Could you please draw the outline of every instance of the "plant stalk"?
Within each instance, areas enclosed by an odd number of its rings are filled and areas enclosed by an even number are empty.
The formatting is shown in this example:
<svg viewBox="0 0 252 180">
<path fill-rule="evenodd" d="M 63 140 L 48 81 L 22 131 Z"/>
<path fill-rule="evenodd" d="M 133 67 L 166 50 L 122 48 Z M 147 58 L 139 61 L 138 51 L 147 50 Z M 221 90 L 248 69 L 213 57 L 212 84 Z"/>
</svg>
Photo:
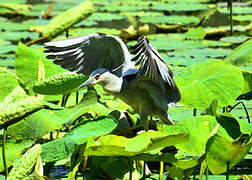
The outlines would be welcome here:
<svg viewBox="0 0 252 180">
<path fill-rule="evenodd" d="M 162 161 L 160 161 L 160 167 L 159 180 L 162 180 L 163 176 L 164 166 L 164 162 Z"/>
<path fill-rule="evenodd" d="M 226 180 L 229 180 L 229 170 L 230 162 L 228 160 L 227 165 L 226 176 Z"/>
<path fill-rule="evenodd" d="M 197 111 L 194 107 L 193 112 L 193 116 L 196 116 L 197 112 Z"/>
<path fill-rule="evenodd" d="M 143 170 L 143 180 L 147 179 L 146 178 L 146 162 L 144 161 L 143 167 L 144 165 Z"/>
<path fill-rule="evenodd" d="M 6 154 L 6 147 L 7 133 L 7 127 L 4 127 L 3 142 L 2 149 L 2 153 L 3 161 L 5 172 L 5 179 L 7 179 L 8 173 L 8 168 Z"/>
<path fill-rule="evenodd" d="M 233 0 L 229 0 L 230 5 L 229 3 L 230 13 L 230 34 L 232 37 L 233 32 L 232 34 L 233 30 L 233 22 L 232 18 L 233 12 Z"/>
<path fill-rule="evenodd" d="M 76 95 L 76 105 L 78 105 L 79 99 L 79 92 L 77 90 Z"/>
</svg>

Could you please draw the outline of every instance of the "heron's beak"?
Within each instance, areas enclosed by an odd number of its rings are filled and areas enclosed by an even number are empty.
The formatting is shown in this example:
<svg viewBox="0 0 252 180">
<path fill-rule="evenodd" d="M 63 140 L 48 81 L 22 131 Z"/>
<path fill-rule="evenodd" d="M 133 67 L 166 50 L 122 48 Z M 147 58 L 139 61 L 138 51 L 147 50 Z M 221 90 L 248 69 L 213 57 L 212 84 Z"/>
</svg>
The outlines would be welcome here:
<svg viewBox="0 0 252 180">
<path fill-rule="evenodd" d="M 89 78 L 91 79 L 89 79 L 83 83 L 83 84 L 78 87 L 78 89 L 80 89 L 92 83 L 93 81 L 93 79 Z"/>
</svg>

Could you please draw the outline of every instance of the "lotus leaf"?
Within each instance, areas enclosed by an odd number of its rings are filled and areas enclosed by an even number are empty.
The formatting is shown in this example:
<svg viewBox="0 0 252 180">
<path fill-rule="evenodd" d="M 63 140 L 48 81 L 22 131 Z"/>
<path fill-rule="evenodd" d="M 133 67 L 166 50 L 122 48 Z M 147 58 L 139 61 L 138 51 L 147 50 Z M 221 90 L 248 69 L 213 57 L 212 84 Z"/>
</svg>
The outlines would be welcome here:
<svg viewBox="0 0 252 180">
<path fill-rule="evenodd" d="M 13 140 L 9 141 L 7 141 L 6 145 L 6 149 L 7 163 L 8 167 L 12 166 L 13 162 L 20 156 L 25 148 L 27 148 L 32 145 L 32 141 L 30 140 L 23 141 L 17 142 Z M 4 168 L 2 156 L 0 156 L 0 172 L 4 171 Z M 2 146 L 1 144 L 0 152 L 2 155 Z"/>
<path fill-rule="evenodd" d="M 49 77 L 55 74 L 65 72 L 65 70 L 59 66 L 56 65 L 52 62 L 46 59 L 46 54 L 42 52 L 44 51 L 41 49 L 36 49 L 28 47 L 25 45 L 21 43 L 19 43 L 18 48 L 16 52 L 15 66 L 16 74 L 30 86 L 32 86 L 34 82 L 38 81 L 38 63 L 40 59 L 43 63 L 45 68 L 45 73 L 46 77 Z"/>
<path fill-rule="evenodd" d="M 225 58 L 225 61 L 237 66 L 241 66 L 248 65 L 250 63 L 252 63 L 252 40 L 251 40 L 246 41 L 246 42 L 239 46 L 235 49 L 233 51 L 230 55 Z"/>
<path fill-rule="evenodd" d="M 77 146 L 86 142 L 90 138 L 98 137 L 111 132 L 112 130 L 116 128 L 117 124 L 115 119 L 113 117 L 109 116 L 101 116 L 92 120 L 85 121 L 81 124 L 80 124 L 75 128 L 71 131 L 63 138 L 49 142 L 42 145 L 42 152 L 41 156 L 43 160 L 43 161 L 48 162 L 63 159 L 69 156 L 74 150 Z"/>
<path fill-rule="evenodd" d="M 94 142 L 92 141 L 88 143 L 87 148 L 85 152 L 87 155 L 100 156 L 133 156 L 144 153 L 155 153 L 159 152 L 162 148 L 173 145 L 186 142 L 188 139 L 188 134 L 184 133 L 172 133 L 168 134 L 164 132 L 156 131 L 152 131 L 148 132 L 144 132 L 140 134 L 133 138 L 127 138 L 122 136 L 110 135 L 100 137 L 97 141 Z"/>
<path fill-rule="evenodd" d="M 206 147 L 206 158 L 208 166 L 210 170 L 213 174 L 220 174 L 226 172 L 227 168 L 227 163 L 229 163 L 229 168 L 231 168 L 240 161 L 244 158 L 244 157 L 249 151 L 252 146 L 252 142 L 250 137 L 250 140 L 246 143 L 242 144 L 234 142 L 231 142 L 227 140 L 223 137 L 218 135 L 213 135 L 208 141 Z"/>
<path fill-rule="evenodd" d="M 208 105 L 213 99 L 217 99 L 219 103 L 219 107 L 224 107 L 230 105 L 242 92 L 244 81 L 242 74 L 239 68 L 228 64 L 218 60 L 210 61 L 199 63 L 189 66 L 183 69 L 179 72 L 175 74 L 175 80 L 177 84 L 180 89 L 182 96 L 181 103 L 193 108 L 200 109 L 205 109 Z"/>
</svg>

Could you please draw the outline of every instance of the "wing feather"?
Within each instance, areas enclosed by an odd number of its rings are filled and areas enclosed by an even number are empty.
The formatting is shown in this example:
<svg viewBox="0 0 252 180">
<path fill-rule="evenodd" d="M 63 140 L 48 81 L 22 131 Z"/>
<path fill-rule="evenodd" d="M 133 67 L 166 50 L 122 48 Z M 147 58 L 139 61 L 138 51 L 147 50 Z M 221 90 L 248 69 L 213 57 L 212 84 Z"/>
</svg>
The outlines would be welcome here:
<svg viewBox="0 0 252 180">
<path fill-rule="evenodd" d="M 124 63 L 128 65 L 131 58 L 129 51 L 126 46 L 121 39 L 114 36 L 100 33 L 90 34 L 90 35 L 67 39 L 53 42 L 49 42 L 44 44 L 46 49 L 47 58 L 52 59 L 54 63 L 68 70 L 83 74 L 88 75 L 95 70 L 99 68 L 106 68 L 112 70 L 118 67 Z M 118 75 L 122 74 L 123 69 L 121 67 L 121 71 L 117 71 Z"/>
<path fill-rule="evenodd" d="M 136 61 L 136 65 L 140 65 L 140 67 L 137 75 L 139 80 L 147 78 L 147 79 L 152 81 L 160 85 L 160 86 L 163 90 L 168 103 L 177 102 L 180 100 L 181 96 L 179 91 L 173 79 L 173 74 L 169 67 L 166 64 L 159 54 L 149 42 L 150 41 L 144 36 L 139 38 L 137 44 L 131 47 L 132 51 L 131 53 L 135 55 L 132 59 L 132 61 Z"/>
</svg>

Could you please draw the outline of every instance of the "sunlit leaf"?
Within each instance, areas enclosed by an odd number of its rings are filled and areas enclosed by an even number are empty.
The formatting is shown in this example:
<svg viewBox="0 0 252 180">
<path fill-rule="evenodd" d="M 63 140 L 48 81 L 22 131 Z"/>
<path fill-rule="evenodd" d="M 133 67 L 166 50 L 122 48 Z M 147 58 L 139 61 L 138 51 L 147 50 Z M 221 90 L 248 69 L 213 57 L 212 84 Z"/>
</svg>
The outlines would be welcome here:
<svg viewBox="0 0 252 180">
<path fill-rule="evenodd" d="M 73 92 L 78 91 L 78 87 L 87 80 L 88 77 L 85 76 L 81 74 L 72 73 L 70 72 L 65 72 L 67 73 L 63 73 L 52 76 L 49 78 L 45 80 L 34 83 L 36 84 L 33 86 L 33 90 L 35 93 L 42 94 L 52 95 L 61 94 L 67 94 Z"/>
<path fill-rule="evenodd" d="M 18 81 L 15 75 L 11 72 L 5 69 L 0 67 L 0 82 L 1 86 L 0 91 L 0 101 L 3 101 L 4 97 L 10 93 L 13 89 L 14 88 L 18 85 Z"/>
<path fill-rule="evenodd" d="M 215 117 L 211 116 L 198 116 L 194 117 L 187 117 L 186 119 L 182 119 L 178 122 L 177 122 L 175 127 L 165 125 L 163 126 L 163 130 L 167 133 L 188 133 L 189 135 L 189 141 L 184 143 L 175 145 L 177 148 L 188 153 L 196 155 L 204 152 L 207 141 L 213 129 L 216 127 L 217 123 Z M 230 139 L 231 139 L 223 128 L 219 128 L 219 133 Z"/>
<path fill-rule="evenodd" d="M 132 156 L 137 155 L 143 153 L 155 153 L 159 152 L 162 148 L 173 145 L 186 142 L 188 139 L 188 134 L 184 133 L 181 133 L 167 134 L 163 132 L 155 131 L 152 131 L 148 132 L 144 132 L 140 134 L 133 138 L 127 138 L 122 136 L 110 135 L 100 137 L 96 142 L 89 143 L 87 146 L 86 152 L 84 152 L 88 155 L 99 156 Z"/>
<path fill-rule="evenodd" d="M 232 103 L 241 93 L 243 88 L 243 84 L 244 80 L 240 69 L 234 66 L 222 62 L 222 61 L 212 60 L 214 61 L 209 61 L 192 65 L 185 68 L 179 72 L 175 74 L 175 80 L 181 92 L 182 96 L 181 103 L 194 108 L 201 109 L 205 109 L 213 99 L 217 99 L 220 107 L 224 107 Z"/>
<path fill-rule="evenodd" d="M 197 27 L 199 28 L 191 28 L 184 34 L 185 36 L 185 38 L 190 39 L 204 39 L 204 38 L 206 34 L 206 33 L 203 29 L 202 27 Z"/>
<path fill-rule="evenodd" d="M 14 162 L 13 168 L 12 169 L 9 174 L 8 179 L 21 179 L 19 180 L 23 179 L 29 175 L 33 169 L 36 162 L 37 157 L 39 156 L 42 151 L 40 144 L 36 144 L 25 153 L 21 158 Z"/>
<path fill-rule="evenodd" d="M 250 63 L 252 63 L 252 40 L 248 40 L 248 41 L 239 46 L 235 49 L 233 51 L 230 55 L 225 58 L 225 61 L 237 66 L 241 66 L 248 65 Z"/>
<path fill-rule="evenodd" d="M 41 49 L 36 49 L 28 47 L 21 43 L 18 43 L 18 48 L 16 52 L 15 66 L 16 74 L 24 81 L 30 86 L 32 86 L 34 82 L 38 81 L 38 63 L 40 59 L 43 63 L 45 68 L 45 77 L 49 77 L 55 74 L 65 72 L 65 70 L 59 66 L 53 64 L 53 62 L 46 59 L 46 54 L 42 52 L 44 51 Z"/>
<path fill-rule="evenodd" d="M 215 135 L 209 139 L 206 146 L 206 158 L 208 166 L 210 170 L 213 174 L 220 174 L 226 172 L 227 168 L 227 164 L 229 161 L 229 168 L 231 168 L 244 158 L 244 157 L 249 151 L 252 146 L 252 142 L 250 137 L 250 140 L 246 143 L 242 144 L 234 142 L 231 142 L 227 140 L 223 137 L 218 135 Z"/>
<path fill-rule="evenodd" d="M 238 36 L 230 36 L 221 38 L 220 40 L 224 42 L 228 42 L 236 44 L 237 43 L 242 43 L 247 40 L 249 39 L 249 37 L 244 35 L 240 35 Z"/>
<path fill-rule="evenodd" d="M 213 48 L 208 48 L 200 49 L 202 48 L 199 48 L 195 49 L 189 49 L 179 50 L 168 54 L 175 56 L 195 57 L 202 58 L 200 57 L 215 58 L 221 58 L 226 56 L 230 54 L 232 51 L 229 49 L 217 48 L 219 49 Z"/>
<path fill-rule="evenodd" d="M 44 108 L 44 106 L 37 97 L 29 96 L 28 97 L 12 103 L 5 102 L 1 104 L 0 105 L 0 129 L 4 128 L 2 127 L 7 127 L 21 120 L 31 114 L 43 108 Z"/>
<path fill-rule="evenodd" d="M 6 146 L 6 155 L 7 163 L 8 167 L 12 166 L 13 162 L 20 156 L 24 149 L 32 145 L 32 141 L 28 140 L 19 142 L 18 141 L 10 140 L 12 141 L 7 141 Z M 0 171 L 2 172 L 4 169 L 3 161 L 2 156 L 0 156 Z M 0 153 L 2 154 L 2 145 L 1 143 L 0 149 Z"/>
<path fill-rule="evenodd" d="M 178 11 L 195 11 L 204 10 L 208 9 L 208 5 L 207 4 L 203 4 L 196 2 L 198 3 L 194 3 L 191 1 L 178 1 L 175 3 L 165 3 L 159 2 L 155 4 L 151 8 L 151 9 L 161 11 L 173 11 L 171 12 Z"/>
<path fill-rule="evenodd" d="M 71 131 L 64 137 L 60 139 L 52 141 L 48 143 L 42 145 L 42 157 L 43 161 L 47 162 L 52 161 L 63 159 L 69 156 L 74 150 L 77 146 L 86 142 L 90 138 L 92 138 L 100 136 L 108 133 L 112 131 L 117 125 L 116 120 L 110 116 L 101 116 L 92 120 L 85 121 L 79 125 Z"/>
<path fill-rule="evenodd" d="M 21 121 L 13 125 L 8 128 L 8 132 L 13 138 L 20 139 L 30 139 L 37 138 L 41 137 L 50 132 L 61 128 L 64 124 L 69 125 L 75 120 L 82 115 L 86 113 L 94 112 L 99 115 L 106 115 L 110 112 L 106 107 L 99 103 L 97 103 L 97 99 L 96 94 L 92 97 L 93 96 L 92 91 L 90 91 L 84 95 L 83 101 L 79 105 L 74 107 L 70 109 L 54 110 L 41 110 L 33 114 Z"/>
<path fill-rule="evenodd" d="M 84 2 L 73 8 L 69 9 L 60 15 L 54 18 L 45 28 L 42 33 L 43 36 L 49 38 L 47 39 L 52 39 L 52 38 L 61 34 L 67 29 L 74 25 L 75 24 L 85 19 L 93 13 L 92 3 L 89 1 L 84 1 Z"/>
<path fill-rule="evenodd" d="M 152 18 L 154 17 L 143 17 L 139 20 L 143 23 L 162 24 L 165 23 L 171 23 L 184 24 L 197 23 L 201 20 L 200 19 L 194 16 L 179 16 L 173 15 L 171 16 L 163 16 Z"/>
<path fill-rule="evenodd" d="M 252 72 L 248 71 L 242 71 L 244 79 L 244 84 L 242 94 L 244 94 L 252 91 Z"/>
</svg>

